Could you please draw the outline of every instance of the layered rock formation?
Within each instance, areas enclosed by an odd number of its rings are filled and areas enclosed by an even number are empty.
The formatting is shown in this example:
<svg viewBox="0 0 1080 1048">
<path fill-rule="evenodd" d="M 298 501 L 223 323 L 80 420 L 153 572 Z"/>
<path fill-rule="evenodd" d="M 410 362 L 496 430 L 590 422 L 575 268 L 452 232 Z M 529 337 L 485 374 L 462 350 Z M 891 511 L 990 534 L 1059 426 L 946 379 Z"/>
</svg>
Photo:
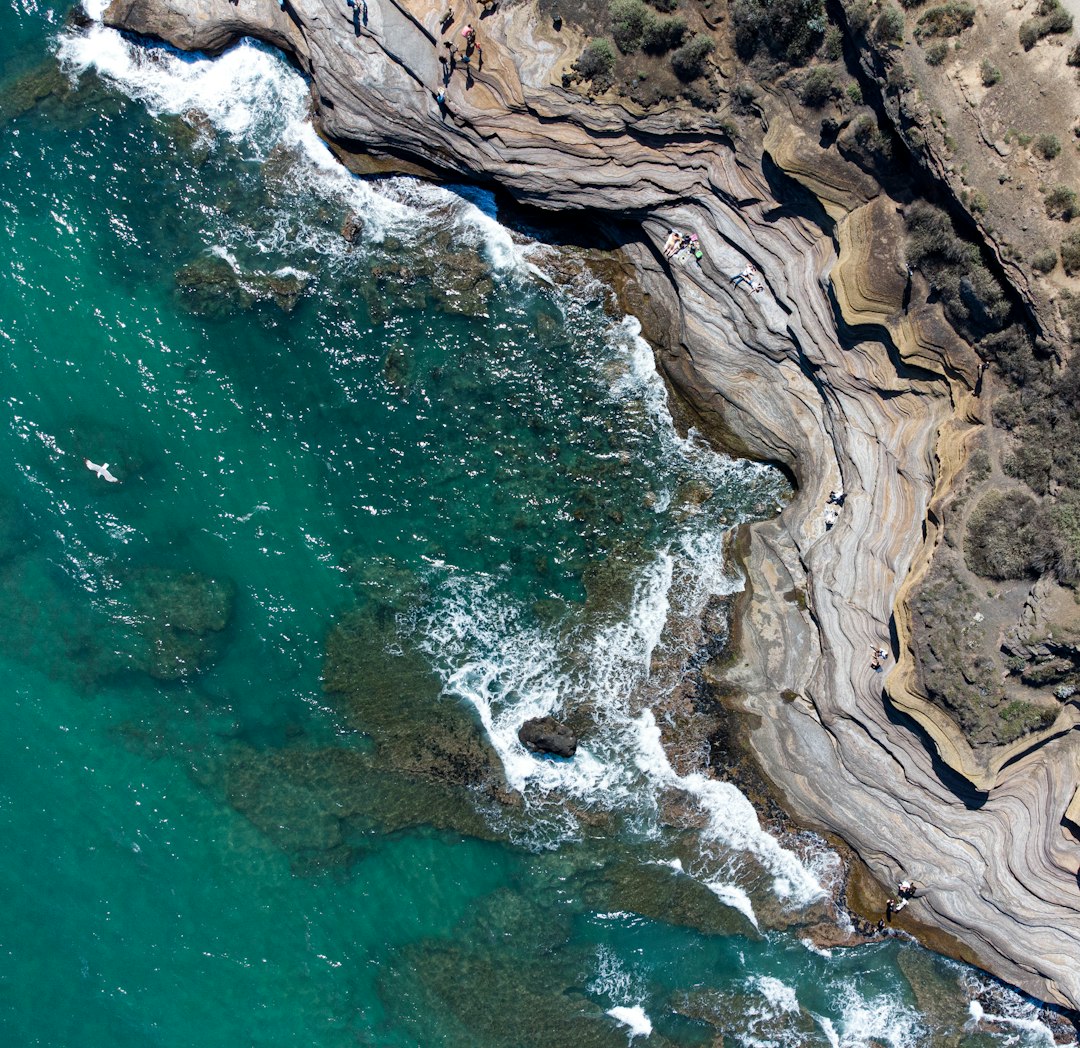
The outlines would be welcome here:
<svg viewBox="0 0 1080 1048">
<path fill-rule="evenodd" d="M 963 955 L 1043 998 L 1080 1010 L 1080 844 L 1075 837 L 1080 736 L 1071 731 L 1029 753 L 1019 753 L 980 791 L 947 766 L 962 764 L 945 730 L 932 737 L 882 693 L 906 672 L 874 673 L 871 651 L 880 646 L 906 651 L 902 589 L 937 540 L 933 507 L 954 474 L 980 406 L 975 395 L 979 361 L 954 335 L 902 264 L 894 211 L 872 181 L 845 162 L 822 166 L 795 131 L 780 99 L 766 98 L 757 113 L 766 126 L 733 140 L 717 120 L 676 108 L 638 115 L 615 103 L 594 103 L 556 86 L 582 43 L 569 28 L 555 33 L 528 2 L 483 18 L 472 0 L 454 6 L 482 32 L 483 68 L 454 72 L 441 108 L 441 13 L 431 0 L 369 0 L 368 23 L 354 30 L 349 7 L 330 0 L 189 0 L 115 0 L 106 17 L 113 25 L 213 52 L 246 33 L 286 49 L 310 76 L 321 129 L 345 150 L 362 149 L 426 168 L 497 183 L 521 200 L 549 210 L 579 210 L 622 231 L 643 292 L 643 308 L 664 369 L 695 408 L 739 449 L 786 465 L 799 481 L 799 496 L 778 519 L 750 529 L 742 657 L 735 671 L 747 708 L 761 716 L 751 744 L 797 817 L 844 837 L 885 883 L 910 877 L 926 889 L 907 911 L 954 936 Z M 789 178 L 801 181 L 821 201 L 837 240 L 776 198 Z M 697 231 L 705 255 L 700 263 L 667 263 L 658 250 L 671 228 Z M 757 267 L 766 289 L 758 295 L 729 282 L 750 261 Z M 841 488 L 847 497 L 835 526 L 825 528 L 826 494 Z"/>
</svg>

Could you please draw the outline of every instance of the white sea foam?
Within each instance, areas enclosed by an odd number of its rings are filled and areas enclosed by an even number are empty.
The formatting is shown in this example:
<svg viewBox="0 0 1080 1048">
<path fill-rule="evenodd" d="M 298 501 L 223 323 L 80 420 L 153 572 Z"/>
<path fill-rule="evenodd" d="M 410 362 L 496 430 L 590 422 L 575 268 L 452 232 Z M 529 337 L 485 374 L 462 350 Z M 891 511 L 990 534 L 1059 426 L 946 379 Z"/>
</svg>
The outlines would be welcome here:
<svg viewBox="0 0 1080 1048">
<path fill-rule="evenodd" d="M 606 997 L 610 1000 L 622 1000 L 631 999 L 636 995 L 640 996 L 640 990 L 635 979 L 614 951 L 602 945 L 597 951 L 596 972 L 587 985 L 588 992 L 599 996 Z"/>
<path fill-rule="evenodd" d="M 712 881 L 706 881 L 706 886 L 726 905 L 737 910 L 745 915 L 755 928 L 759 928 L 758 920 L 751 899 L 745 890 L 735 884 Z"/>
<path fill-rule="evenodd" d="M 777 978 L 769 976 L 756 976 L 751 979 L 752 985 L 764 996 L 773 1014 L 786 1013 L 797 1013 L 801 1010 L 795 989 Z"/>
<path fill-rule="evenodd" d="M 704 521 L 690 524 L 638 574 L 632 600 L 622 621 L 567 634 L 526 626 L 524 613 L 498 595 L 497 579 L 453 576 L 443 583 L 443 606 L 424 626 L 429 654 L 443 667 L 447 693 L 471 703 L 502 761 L 509 782 L 538 813 L 570 797 L 589 805 L 635 810 L 639 832 L 659 833 L 656 814 L 663 791 L 678 791 L 693 796 L 708 818 L 704 836 L 711 843 L 752 855 L 772 876 L 772 891 L 793 906 L 802 906 L 824 895 L 814 871 L 763 829 L 750 802 L 732 785 L 697 773 L 678 775 L 667 756 L 653 712 L 635 702 L 650 682 L 651 667 L 671 614 L 693 620 L 710 595 L 735 592 L 742 582 L 727 569 L 723 530 Z M 633 396 L 644 403 L 671 465 L 690 459 L 695 469 L 726 477 L 734 464 L 690 439 L 678 438 L 667 405 L 666 393 L 647 346 L 638 338 L 636 321 L 626 320 L 613 333 L 630 363 L 615 383 L 615 396 Z M 518 728 L 529 718 L 561 714 L 582 696 L 588 696 L 597 729 L 581 744 L 574 760 L 537 759 L 518 742 Z M 757 923 L 749 895 L 728 876 L 702 869 L 703 880 L 717 883 L 716 894 Z"/>
<path fill-rule="evenodd" d="M 872 1045 L 888 1046 L 888 1048 L 913 1048 L 922 1041 L 925 1031 L 917 1012 L 905 1004 L 899 997 L 881 994 L 868 999 L 862 996 L 853 982 L 842 984 L 838 1000 L 841 1010 L 839 1025 L 841 1048 L 861 1048 Z"/>
<path fill-rule="evenodd" d="M 607 1014 L 623 1025 L 629 1028 L 629 1040 L 631 1041 L 638 1037 L 648 1037 L 653 1031 L 652 1023 L 641 1005 L 633 1006 L 619 1006 L 608 1009 Z"/>
<path fill-rule="evenodd" d="M 992 1024 L 1014 1033 L 1005 1043 L 1012 1045 L 1022 1045 L 1026 1048 L 1052 1048 L 1056 1043 L 1053 1032 L 1042 1022 L 1028 1015 L 997 1014 L 986 1011 L 977 1000 L 971 1000 L 969 1006 L 970 1024 Z M 1027 1003 L 1027 1010 L 1032 1013 L 1036 1010 L 1033 1004 Z"/>
<path fill-rule="evenodd" d="M 774 837 L 762 829 L 756 813 L 747 798 L 732 784 L 694 773 L 680 776 L 672 768 L 662 745 L 660 729 L 651 710 L 644 710 L 636 720 L 639 743 L 635 757 L 653 782 L 681 789 L 695 796 L 709 819 L 704 835 L 728 847 L 750 852 L 774 875 L 773 890 L 780 898 L 787 898 L 797 905 L 804 905 L 822 896 L 823 890 L 810 871 L 793 852 L 782 847 Z"/>
<path fill-rule="evenodd" d="M 376 243 L 391 235 L 409 243 L 437 224 L 452 229 L 463 246 L 475 246 L 487 256 L 495 273 L 521 275 L 540 273 L 531 257 L 540 249 L 518 240 L 496 220 L 494 198 L 489 192 L 473 187 L 440 187 L 409 178 L 367 180 L 354 177 L 338 161 L 310 123 L 308 91 L 302 77 L 274 49 L 247 39 L 217 58 L 179 54 L 166 47 L 146 48 L 97 23 L 86 30 L 69 31 L 59 38 L 58 55 L 62 68 L 75 78 L 91 70 L 145 106 L 152 115 L 201 113 L 218 134 L 225 135 L 253 160 L 259 161 L 284 148 L 296 161 L 285 185 L 301 197 L 317 196 L 335 202 L 364 219 L 364 236 Z M 250 247 L 264 252 L 279 249 L 286 243 L 304 246 L 323 254 L 347 256 L 349 247 L 335 229 L 320 226 L 297 229 L 298 208 L 283 208 L 279 216 L 271 216 L 268 228 L 260 230 Z M 101 18 L 97 0 L 87 8 L 92 17 Z"/>
</svg>

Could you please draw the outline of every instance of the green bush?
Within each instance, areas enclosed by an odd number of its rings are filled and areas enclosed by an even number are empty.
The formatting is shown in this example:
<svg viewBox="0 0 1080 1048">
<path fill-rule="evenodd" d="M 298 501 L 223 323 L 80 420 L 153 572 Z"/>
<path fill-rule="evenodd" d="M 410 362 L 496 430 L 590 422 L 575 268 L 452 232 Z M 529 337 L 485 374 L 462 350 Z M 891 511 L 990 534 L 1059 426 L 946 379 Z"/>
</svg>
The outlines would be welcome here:
<svg viewBox="0 0 1080 1048">
<path fill-rule="evenodd" d="M 934 66 L 940 65 L 948 55 L 950 50 L 949 46 L 944 40 L 935 40 L 926 50 L 925 57 L 928 64 Z"/>
<path fill-rule="evenodd" d="M 653 20 L 652 14 L 641 0 L 611 0 L 609 7 L 612 29 L 612 36 L 620 51 L 627 55 L 639 50 L 646 30 Z"/>
<path fill-rule="evenodd" d="M 951 37 L 959 35 L 963 30 L 973 25 L 975 16 L 975 7 L 972 3 L 952 1 L 926 11 L 917 21 L 916 37 Z"/>
<path fill-rule="evenodd" d="M 853 82 L 849 84 L 846 89 L 846 93 L 849 100 L 853 105 L 858 106 L 863 103 L 863 95 L 859 84 Z"/>
<path fill-rule="evenodd" d="M 831 61 L 835 61 L 841 58 L 843 51 L 843 35 L 841 30 L 835 25 L 830 24 L 825 31 L 822 48 L 825 57 Z"/>
<path fill-rule="evenodd" d="M 699 33 L 673 53 L 671 60 L 672 67 L 677 76 L 684 81 L 690 81 L 702 75 L 706 68 L 707 59 L 715 46 L 714 41 L 708 35 Z"/>
<path fill-rule="evenodd" d="M 799 92 L 802 103 L 810 108 L 820 108 L 828 102 L 834 93 L 835 81 L 835 74 L 833 68 L 827 65 L 813 67 L 803 81 Z"/>
<path fill-rule="evenodd" d="M 872 116 L 865 112 L 854 118 L 847 130 L 843 133 L 838 143 L 844 155 L 869 169 L 881 169 L 887 166 L 892 158 L 892 142 L 881 130 Z"/>
<path fill-rule="evenodd" d="M 642 49 L 646 52 L 652 54 L 663 54 L 678 47 L 683 43 L 687 30 L 685 22 L 681 17 L 652 19 L 646 27 L 642 41 Z"/>
<path fill-rule="evenodd" d="M 971 339 L 1000 328 L 1008 315 L 1009 304 L 998 281 L 982 262 L 976 247 L 966 242 L 958 236 L 947 214 L 926 201 L 916 201 L 908 210 L 905 217 L 907 228 L 906 253 L 909 264 L 922 269 L 939 295 L 948 318 L 962 335 Z"/>
<path fill-rule="evenodd" d="M 1016 579 L 1038 574 L 1035 562 L 1036 546 L 1034 528 L 1036 523 L 1038 503 L 1030 496 L 1022 493 L 993 491 L 984 495 L 968 517 L 963 543 L 966 562 L 970 570 L 983 577 L 997 579 Z"/>
<path fill-rule="evenodd" d="M 1060 245 L 1060 254 L 1064 270 L 1070 277 L 1080 270 L 1080 233 L 1072 233 L 1063 238 Z"/>
<path fill-rule="evenodd" d="M 1061 144 L 1058 138 L 1054 135 L 1045 133 L 1037 136 L 1034 141 L 1033 149 L 1046 160 L 1051 160 L 1057 157 L 1061 151 Z"/>
<path fill-rule="evenodd" d="M 610 86 L 616 60 L 615 50 L 611 42 L 605 38 L 596 38 L 588 44 L 573 67 L 580 77 L 591 82 L 598 90 L 605 90 Z"/>
<path fill-rule="evenodd" d="M 737 54 L 746 61 L 752 58 L 763 46 L 773 58 L 794 65 L 803 65 L 817 49 L 823 39 L 827 25 L 823 0 L 733 0 L 730 10 Z"/>
<path fill-rule="evenodd" d="M 984 58 L 981 63 L 980 67 L 981 79 L 984 86 L 989 87 L 998 83 L 1001 79 L 1001 73 L 999 69 L 991 64 L 988 59 Z"/>
<path fill-rule="evenodd" d="M 1033 257 L 1031 263 L 1032 267 L 1038 272 L 1043 273 L 1048 273 L 1056 267 L 1058 259 L 1058 253 L 1052 249 L 1045 249 L 1036 253 Z"/>
<path fill-rule="evenodd" d="M 1003 742 L 1015 741 L 1032 732 L 1049 727 L 1056 720 L 1057 713 L 1054 709 L 1034 705 L 1022 700 L 1014 700 L 1002 708 L 1000 715 L 1002 725 L 998 733 L 999 739 Z"/>
<path fill-rule="evenodd" d="M 678 6 L 679 0 L 649 0 L 652 6 L 662 13 L 669 13 L 675 10 Z"/>
<path fill-rule="evenodd" d="M 868 0 L 842 0 L 850 30 L 854 33 L 863 33 L 868 29 L 870 22 L 870 6 Z"/>
<path fill-rule="evenodd" d="M 878 42 L 892 45 L 902 43 L 904 34 L 905 22 L 903 13 L 897 8 L 890 6 L 883 9 L 876 21 L 874 27 L 874 37 Z"/>
<path fill-rule="evenodd" d="M 1057 185 L 1046 194 L 1044 204 L 1047 215 L 1052 218 L 1059 218 L 1068 223 L 1077 213 L 1077 195 L 1075 191 L 1066 185 Z"/>
<path fill-rule="evenodd" d="M 1031 50 L 1040 39 L 1048 35 L 1067 33 L 1071 31 L 1073 26 L 1072 16 L 1062 7 L 1059 0 L 1041 0 L 1035 17 L 1022 22 L 1019 31 L 1020 42 L 1025 50 Z"/>
</svg>

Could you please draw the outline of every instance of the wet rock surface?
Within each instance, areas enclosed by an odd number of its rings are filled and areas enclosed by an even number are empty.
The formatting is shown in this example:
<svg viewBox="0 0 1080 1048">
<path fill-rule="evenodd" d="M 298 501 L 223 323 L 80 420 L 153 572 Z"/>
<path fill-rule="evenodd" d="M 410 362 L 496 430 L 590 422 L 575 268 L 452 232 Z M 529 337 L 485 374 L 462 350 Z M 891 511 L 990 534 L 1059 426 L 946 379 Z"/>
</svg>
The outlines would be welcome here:
<svg viewBox="0 0 1080 1048">
<path fill-rule="evenodd" d="M 518 738 L 526 748 L 535 753 L 548 754 L 565 758 L 573 758 L 577 749 L 577 739 L 569 727 L 552 717 L 532 718 L 524 722 L 518 732 Z"/>
<path fill-rule="evenodd" d="M 497 183 L 523 202 L 637 224 L 619 237 L 644 295 L 660 363 L 702 421 L 736 450 L 784 464 L 800 482 L 799 494 L 778 519 L 750 528 L 743 559 L 750 592 L 742 607 L 743 657 L 725 673 L 757 718 L 750 744 L 798 818 L 844 836 L 885 884 L 907 876 L 928 887 L 907 912 L 953 937 L 978 963 L 1041 997 L 1080 1008 L 1080 848 L 1061 826 L 1080 777 L 1080 734 L 1069 731 L 1013 754 L 987 779 L 951 721 L 920 704 L 912 673 L 905 587 L 940 537 L 936 498 L 961 461 L 968 432 L 979 418 L 977 360 L 941 323 L 941 308 L 919 280 L 897 301 L 903 280 L 892 261 L 872 272 L 866 243 L 896 244 L 892 221 L 862 166 L 835 164 L 815 175 L 805 142 L 776 140 L 770 158 L 807 182 L 836 228 L 800 214 L 762 163 L 762 136 L 748 123 L 735 141 L 704 117 L 672 109 L 648 115 L 570 95 L 559 87 L 559 72 L 577 54 L 575 41 L 552 32 L 530 4 L 507 6 L 485 21 L 485 63 L 467 92 L 454 81 L 445 113 L 434 102 L 441 7 L 424 0 L 373 5 L 368 30 L 358 38 L 331 0 L 257 6 L 220 0 L 116 0 L 106 16 L 109 23 L 211 53 L 248 34 L 284 48 L 311 77 L 326 135 L 432 169 Z M 698 232 L 701 262 L 666 262 L 658 251 L 671 227 Z M 522 999 L 520 980 L 478 963 L 476 979 L 507 979 L 498 990 L 516 1008 Z M 792 118 L 775 99 L 762 99 L 761 121 L 779 132 Z M 729 282 L 750 261 L 762 276 L 764 292 L 753 294 Z M 882 676 L 871 669 L 871 650 L 883 645 L 902 658 Z M 823 513 L 830 490 L 844 490 L 846 503 L 829 528 Z M 555 1043 L 588 1043 L 585 1028 L 566 1028 Z M 433 993 L 430 1007 L 453 1011 L 454 999 Z M 469 959 L 447 953 L 438 959 L 448 971 Z M 374 703 L 357 720 L 375 724 Z M 387 728 L 381 746 L 399 746 Z M 469 752 L 482 759 L 479 737 Z"/>
</svg>

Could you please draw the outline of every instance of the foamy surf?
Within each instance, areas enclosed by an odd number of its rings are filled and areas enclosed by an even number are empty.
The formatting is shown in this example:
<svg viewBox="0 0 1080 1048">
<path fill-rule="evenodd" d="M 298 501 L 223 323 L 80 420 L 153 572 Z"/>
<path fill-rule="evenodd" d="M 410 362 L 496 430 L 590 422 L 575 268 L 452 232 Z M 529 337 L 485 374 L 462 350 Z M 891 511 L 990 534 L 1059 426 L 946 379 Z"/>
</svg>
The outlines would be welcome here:
<svg viewBox="0 0 1080 1048">
<path fill-rule="evenodd" d="M 364 237 L 377 244 L 390 235 L 408 243 L 437 225 L 452 227 L 462 245 L 479 247 L 496 273 L 506 276 L 543 275 L 530 256 L 537 254 L 538 246 L 520 242 L 496 220 L 493 195 L 476 187 L 441 187 L 406 178 L 363 180 L 347 172 L 317 133 L 310 119 L 308 91 L 302 77 L 274 49 L 246 38 L 220 56 L 181 55 L 166 46 L 144 47 L 97 23 L 86 30 L 68 31 L 59 38 L 57 51 L 61 66 L 74 80 L 91 70 L 146 108 L 153 116 L 201 114 L 218 133 L 227 136 L 254 161 L 262 162 L 276 150 L 286 149 L 297 161 L 289 181 L 297 195 L 317 194 L 362 217 Z M 296 234 L 294 209 L 284 209 L 280 220 L 249 246 L 263 252 L 280 249 L 285 241 L 300 243 L 324 255 L 347 257 L 349 248 L 335 229 L 307 227 Z M 95 0 L 86 7 L 91 17 L 100 20 L 105 4 Z"/>
<path fill-rule="evenodd" d="M 647 1037 L 652 1034 L 653 1027 L 651 1022 L 643 1008 L 639 1005 L 633 1006 L 619 1006 L 608 1009 L 607 1014 L 629 1030 L 628 1040 L 632 1041 L 639 1037 Z"/>
<path fill-rule="evenodd" d="M 750 898 L 746 891 L 735 884 L 712 881 L 705 881 L 706 886 L 726 905 L 743 913 L 755 928 L 759 930 L 759 923 Z"/>
<path fill-rule="evenodd" d="M 987 1024 L 1015 1032 L 1018 1036 L 1012 1043 L 1022 1044 L 1027 1048 L 1051 1048 L 1057 1043 L 1053 1033 L 1045 1024 L 1034 1018 L 991 1013 L 986 1011 L 978 1001 L 973 1000 L 969 1004 L 970 1026 Z"/>
<path fill-rule="evenodd" d="M 652 710 L 639 708 L 642 695 L 677 684 L 678 666 L 693 653 L 665 652 L 670 667 L 662 681 L 653 678 L 653 663 L 673 614 L 689 622 L 701 614 L 709 597 L 736 592 L 742 584 L 727 568 L 723 529 L 705 518 L 692 518 L 667 547 L 656 551 L 651 562 L 637 571 L 631 602 L 616 622 L 585 628 L 547 630 L 531 625 L 525 611 L 500 595 L 497 577 L 471 578 L 454 574 L 442 579 L 442 604 L 424 625 L 425 650 L 442 669 L 446 694 L 467 701 L 474 709 L 502 763 L 509 784 L 521 793 L 538 818 L 572 799 L 589 807 L 629 812 L 643 835 L 658 835 L 661 795 L 672 790 L 693 796 L 708 820 L 703 836 L 708 844 L 752 855 L 772 876 L 772 892 L 790 907 L 802 907 L 825 895 L 815 871 L 762 828 L 751 803 L 733 786 L 702 774 L 679 775 L 668 760 Z M 678 438 L 668 407 L 665 389 L 635 321 L 628 317 L 610 333 L 626 369 L 613 380 L 612 396 L 641 400 L 662 446 L 666 464 L 725 481 L 737 464 L 690 438 Z M 562 718 L 583 696 L 588 696 L 593 728 L 570 761 L 539 758 L 520 745 L 517 731 L 526 720 L 549 715 Z M 699 872 L 721 901 L 741 911 L 757 927 L 757 917 L 748 893 L 732 880 L 730 869 Z"/>
</svg>

